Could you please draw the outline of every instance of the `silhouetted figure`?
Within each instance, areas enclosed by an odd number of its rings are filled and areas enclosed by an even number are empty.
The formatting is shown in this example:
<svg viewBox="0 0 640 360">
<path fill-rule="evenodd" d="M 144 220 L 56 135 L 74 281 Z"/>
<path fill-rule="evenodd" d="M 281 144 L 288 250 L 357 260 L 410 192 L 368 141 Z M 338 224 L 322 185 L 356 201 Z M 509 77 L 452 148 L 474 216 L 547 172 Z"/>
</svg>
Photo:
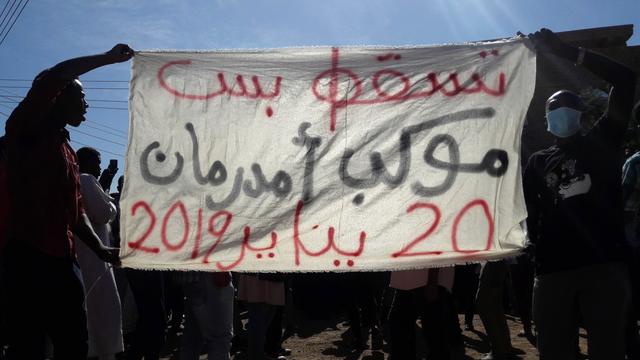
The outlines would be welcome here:
<svg viewBox="0 0 640 360">
<path fill-rule="evenodd" d="M 623 168 L 623 178 L 622 182 L 625 223 L 625 228 L 627 243 L 630 249 L 627 253 L 627 263 L 629 267 L 632 289 L 632 299 L 629 319 L 627 327 L 627 337 L 626 352 L 628 360 L 635 360 L 640 359 L 640 344 L 639 331 L 637 322 L 640 318 L 640 217 L 640 152 L 637 152 L 625 161 Z M 634 119 L 636 124 L 640 121 L 640 102 L 638 102 L 634 109 L 632 118 Z"/>
<path fill-rule="evenodd" d="M 132 335 L 132 343 L 126 354 L 127 360 L 140 360 L 144 357 L 145 360 L 158 360 L 160 356 L 160 352 L 165 341 L 166 329 L 164 295 L 164 283 L 161 271 L 153 270 L 140 270 L 128 268 L 125 269 L 128 282 L 135 300 L 138 315 L 138 319 L 134 333 Z"/>
<path fill-rule="evenodd" d="M 116 208 L 116 218 L 112 221 L 111 225 L 113 246 L 120 248 L 120 216 L 121 212 L 120 207 L 120 200 L 123 186 L 124 182 L 124 176 L 120 176 L 118 179 L 117 188 L 116 187 L 117 192 L 110 194 L 113 199 L 113 202 Z"/>
<path fill-rule="evenodd" d="M 485 262 L 481 267 L 476 298 L 476 308 L 487 334 L 490 345 L 491 351 L 480 358 L 483 360 L 500 360 L 512 358 L 512 348 L 510 335 L 504 311 L 504 290 L 508 267 L 505 260 Z"/>
<path fill-rule="evenodd" d="M 625 358 L 625 328 L 630 298 L 630 287 L 627 268 L 624 263 L 625 242 L 621 180 L 622 144 L 633 105 L 636 77 L 630 69 L 594 52 L 564 44 L 551 30 L 543 29 L 530 36 L 539 51 L 548 50 L 553 54 L 571 61 L 585 68 L 612 85 L 607 111 L 590 131 L 583 130 L 583 101 L 577 94 L 566 90 L 557 91 L 546 101 L 546 119 L 548 130 L 556 139 L 556 145 L 531 155 L 523 175 L 525 197 L 527 202 L 529 235 L 535 246 L 536 275 L 534 289 L 534 318 L 538 334 L 538 346 L 541 360 L 554 359 L 575 359 L 579 317 L 588 333 L 589 359 L 621 360 Z"/>
<path fill-rule="evenodd" d="M 396 289 L 395 296 L 390 315 L 390 323 L 391 347 L 390 360 L 416 359 L 416 345 L 415 328 L 417 319 L 422 318 L 422 334 L 425 340 L 428 351 L 427 360 L 449 360 L 458 359 L 465 353 L 451 291 L 453 286 L 455 271 L 454 267 L 416 270 L 398 271 L 392 272 L 389 286 Z"/>
<path fill-rule="evenodd" d="M 6 269 L 10 314 L 10 358 L 15 359 L 44 359 L 46 334 L 52 340 L 55 359 L 84 359 L 87 355 L 87 332 L 83 290 L 75 257 L 74 233 L 102 260 L 111 263 L 119 263 L 118 250 L 103 245 L 93 230 L 83 208 L 79 187 L 79 173 L 76 154 L 70 146 L 66 125 L 77 127 L 84 121 L 87 105 L 78 76 L 101 66 L 129 60 L 134 53 L 127 45 L 119 44 L 106 53 L 67 60 L 38 74 L 26 96 L 12 113 L 6 123 L 6 140 L 10 203 L 12 218 L 8 231 L 8 242 L 3 263 Z"/>
<path fill-rule="evenodd" d="M 240 300 L 245 302 L 248 310 L 249 321 L 247 326 L 248 334 L 248 360 L 263 360 L 268 356 L 279 360 L 287 358 L 281 353 L 282 319 L 281 312 L 278 320 L 279 308 L 283 308 L 285 304 L 284 276 L 280 274 L 265 274 L 256 275 L 246 274 L 240 274 L 238 296 Z M 276 352 L 268 355 L 267 352 Z"/>
<path fill-rule="evenodd" d="M 363 350 L 368 348 L 368 344 L 370 332 L 379 328 L 377 313 L 378 304 L 376 295 L 380 273 L 370 272 L 353 272 L 340 274 L 342 291 L 344 295 L 352 337 L 350 346 L 354 349 L 359 350 Z"/>
<path fill-rule="evenodd" d="M 177 273 L 177 277 L 183 285 L 186 299 L 185 304 L 185 321 L 180 354 L 180 360 L 198 360 L 203 349 L 207 354 L 207 360 L 230 360 L 231 341 L 233 334 L 233 310 L 234 288 L 231 282 L 231 274 L 227 272 L 212 272 L 190 271 Z"/>
<path fill-rule="evenodd" d="M 456 299 L 459 307 L 458 311 L 463 311 L 464 315 L 464 329 L 468 331 L 474 330 L 473 320 L 475 312 L 475 299 L 477 291 L 479 274 L 479 264 L 469 264 L 467 265 L 455 265 L 455 279 L 453 289 L 454 298 Z"/>
<path fill-rule="evenodd" d="M 534 266 L 531 258 L 529 254 L 524 254 L 517 257 L 514 263 L 510 265 L 511 277 L 511 281 L 515 297 L 518 315 L 519 315 L 524 329 L 518 333 L 518 337 L 526 337 L 530 342 L 534 343 L 534 336 L 532 328 L 532 302 L 533 290 Z"/>
<path fill-rule="evenodd" d="M 77 243 L 77 257 L 82 273 L 82 279 L 84 284 L 89 346 L 88 356 L 101 360 L 110 360 L 115 358 L 115 354 L 123 352 L 124 348 L 123 344 L 121 304 L 116 285 L 113 270 L 82 243 Z M 99 152 L 93 148 L 83 147 L 77 151 L 80 173 L 80 188 L 84 208 L 94 230 L 104 245 L 110 246 L 111 234 L 109 223 L 116 217 L 116 207 L 112 202 L 112 198 L 107 194 L 98 181 L 100 170 L 101 157 Z"/>
</svg>

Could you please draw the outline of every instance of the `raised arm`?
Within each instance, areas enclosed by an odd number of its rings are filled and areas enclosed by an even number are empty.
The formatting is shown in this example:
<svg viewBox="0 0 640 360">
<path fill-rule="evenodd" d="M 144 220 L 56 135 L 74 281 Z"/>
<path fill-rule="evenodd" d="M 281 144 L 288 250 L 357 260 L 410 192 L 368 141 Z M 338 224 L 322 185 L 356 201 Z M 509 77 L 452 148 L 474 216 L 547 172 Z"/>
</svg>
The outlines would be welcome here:
<svg viewBox="0 0 640 360">
<path fill-rule="evenodd" d="M 547 50 L 556 55 L 580 65 L 602 79 L 612 85 L 606 117 L 607 121 L 612 129 L 621 137 L 626 130 L 633 106 L 634 95 L 636 83 L 636 75 L 633 70 L 605 56 L 589 50 L 569 45 L 559 39 L 557 35 L 550 30 L 544 28 L 529 36 L 540 51 Z"/>
<path fill-rule="evenodd" d="M 50 69 L 63 79 L 71 80 L 81 75 L 99 67 L 111 64 L 128 61 L 133 55 L 134 51 L 126 44 L 117 44 L 110 50 L 101 54 L 92 55 L 70 59 L 57 64 Z"/>
<path fill-rule="evenodd" d="M 42 121 L 50 120 L 48 116 L 42 116 L 51 110 L 62 92 L 77 77 L 89 71 L 102 66 L 129 60 L 133 55 L 133 51 L 128 45 L 118 44 L 105 53 L 69 59 L 41 72 L 35 79 L 30 89 L 25 97 L 14 111 L 20 121 L 11 118 L 7 122 L 7 133 L 18 133 L 22 135 L 40 129 Z"/>
<path fill-rule="evenodd" d="M 128 45 L 122 44 L 118 44 L 108 51 L 102 54 L 85 56 L 66 60 L 40 73 L 33 82 L 33 84 L 21 104 L 25 111 L 45 111 L 53 105 L 55 99 L 60 93 L 72 80 L 85 73 L 102 66 L 121 62 L 129 60 L 133 55 L 133 51 Z"/>
</svg>

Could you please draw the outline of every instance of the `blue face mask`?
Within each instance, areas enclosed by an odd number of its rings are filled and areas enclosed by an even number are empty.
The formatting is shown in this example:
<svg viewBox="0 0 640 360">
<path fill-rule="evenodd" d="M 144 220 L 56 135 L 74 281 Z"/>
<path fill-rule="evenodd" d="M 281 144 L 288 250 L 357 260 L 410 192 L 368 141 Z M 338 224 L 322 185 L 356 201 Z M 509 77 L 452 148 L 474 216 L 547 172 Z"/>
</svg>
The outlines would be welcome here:
<svg viewBox="0 0 640 360">
<path fill-rule="evenodd" d="M 554 135 L 561 138 L 565 138 L 575 134 L 581 130 L 580 118 L 582 113 L 580 111 L 566 107 L 561 107 L 548 112 L 546 116 L 548 125 L 547 130 Z"/>
</svg>

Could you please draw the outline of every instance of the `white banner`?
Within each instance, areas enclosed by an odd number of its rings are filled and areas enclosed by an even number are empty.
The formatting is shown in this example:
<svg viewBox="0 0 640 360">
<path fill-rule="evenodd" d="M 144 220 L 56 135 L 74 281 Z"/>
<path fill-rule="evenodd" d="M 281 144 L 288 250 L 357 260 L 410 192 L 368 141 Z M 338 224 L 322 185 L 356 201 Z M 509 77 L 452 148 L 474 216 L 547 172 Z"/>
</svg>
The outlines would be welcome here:
<svg viewBox="0 0 640 360">
<path fill-rule="evenodd" d="M 293 48 L 269 50 L 196 52 L 139 52 L 134 58 L 130 100 L 130 126 L 124 190 L 121 201 L 121 255 L 123 266 L 150 269 L 195 269 L 219 271 L 359 271 L 410 269 L 492 259 L 513 255 L 523 247 L 525 236 L 520 224 L 526 217 L 520 174 L 520 137 L 525 115 L 534 91 L 536 60 L 525 39 L 508 41 L 427 47 L 385 48 L 380 47 L 316 48 Z"/>
</svg>

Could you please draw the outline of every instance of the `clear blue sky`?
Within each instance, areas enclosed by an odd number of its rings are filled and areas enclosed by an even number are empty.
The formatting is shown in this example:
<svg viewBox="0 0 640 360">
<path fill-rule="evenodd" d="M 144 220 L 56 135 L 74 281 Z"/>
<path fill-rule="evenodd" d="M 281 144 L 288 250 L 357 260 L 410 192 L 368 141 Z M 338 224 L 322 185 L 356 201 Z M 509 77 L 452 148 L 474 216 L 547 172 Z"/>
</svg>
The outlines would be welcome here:
<svg viewBox="0 0 640 360">
<path fill-rule="evenodd" d="M 187 0 L 30 0 L 0 47 L 0 79 L 31 79 L 41 70 L 67 58 L 106 51 L 118 42 L 127 43 L 136 50 L 165 49 L 265 48 L 308 45 L 405 45 L 449 43 L 508 37 L 519 31 L 529 33 L 543 27 L 558 31 L 626 24 L 633 24 L 636 32 L 628 44 L 640 45 L 640 0 L 402 0 L 330 0 L 316 1 L 294 0 Z M 128 91 L 91 89 L 99 87 L 128 88 L 128 82 L 100 83 L 89 80 L 129 80 L 129 64 L 121 64 L 94 71 L 84 76 L 87 99 L 112 101 L 89 101 L 88 123 L 72 133 L 72 140 L 96 147 L 102 151 L 104 168 L 110 158 L 117 158 L 122 170 L 126 139 L 128 116 L 127 108 Z M 30 82 L 0 80 L 0 123 L 2 127 L 18 96 L 23 96 Z M 17 8 L 23 0 L 0 0 L 0 7 Z"/>
</svg>

